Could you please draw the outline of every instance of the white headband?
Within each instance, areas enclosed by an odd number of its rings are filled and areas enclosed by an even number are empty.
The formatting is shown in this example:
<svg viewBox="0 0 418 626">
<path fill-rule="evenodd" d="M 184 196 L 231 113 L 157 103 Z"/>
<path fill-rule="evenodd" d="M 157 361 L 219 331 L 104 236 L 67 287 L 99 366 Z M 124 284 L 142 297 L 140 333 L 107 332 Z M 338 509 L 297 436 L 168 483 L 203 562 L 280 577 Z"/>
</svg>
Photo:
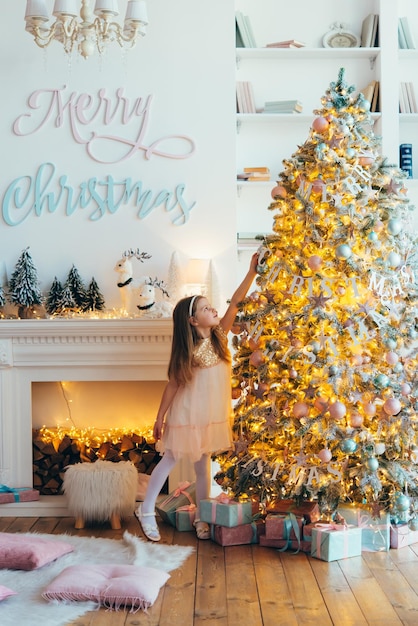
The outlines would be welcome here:
<svg viewBox="0 0 418 626">
<path fill-rule="evenodd" d="M 194 304 L 195 301 L 198 296 L 199 295 L 194 295 L 191 299 L 189 306 L 189 317 L 192 317 L 193 308 Z"/>
</svg>

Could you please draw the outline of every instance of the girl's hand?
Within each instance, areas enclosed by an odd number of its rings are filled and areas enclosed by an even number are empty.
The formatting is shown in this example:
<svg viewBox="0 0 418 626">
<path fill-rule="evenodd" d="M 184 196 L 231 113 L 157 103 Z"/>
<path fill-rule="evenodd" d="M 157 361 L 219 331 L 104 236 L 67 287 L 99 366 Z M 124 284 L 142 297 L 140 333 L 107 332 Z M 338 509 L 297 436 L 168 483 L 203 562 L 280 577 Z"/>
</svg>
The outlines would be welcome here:
<svg viewBox="0 0 418 626">
<path fill-rule="evenodd" d="M 163 426 L 163 421 L 158 419 L 157 419 L 154 424 L 153 431 L 153 436 L 156 441 L 160 440 L 162 436 Z"/>
</svg>

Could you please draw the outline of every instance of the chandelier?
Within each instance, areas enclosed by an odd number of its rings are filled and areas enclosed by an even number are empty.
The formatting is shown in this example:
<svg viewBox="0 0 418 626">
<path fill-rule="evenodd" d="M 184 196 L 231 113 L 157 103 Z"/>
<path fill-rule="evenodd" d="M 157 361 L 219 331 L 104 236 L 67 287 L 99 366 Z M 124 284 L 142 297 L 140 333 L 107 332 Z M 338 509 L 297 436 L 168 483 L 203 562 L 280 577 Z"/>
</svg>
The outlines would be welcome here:
<svg viewBox="0 0 418 626">
<path fill-rule="evenodd" d="M 86 59 L 93 54 L 96 48 L 100 54 L 104 52 L 108 44 L 115 41 L 123 48 L 133 48 L 137 41 L 138 37 L 146 34 L 147 17 L 146 4 L 145 0 L 128 0 L 125 18 L 123 26 L 113 20 L 119 13 L 117 0 L 96 0 L 93 11 L 92 0 L 81 0 L 81 7 L 78 11 L 80 0 L 54 0 L 53 16 L 57 19 L 51 25 L 47 24 L 49 17 L 44 0 L 27 0 L 25 16 L 26 29 L 34 38 L 35 43 L 42 48 L 46 48 L 54 40 L 62 44 L 66 53 L 70 54 L 76 47 L 81 55 Z"/>
</svg>

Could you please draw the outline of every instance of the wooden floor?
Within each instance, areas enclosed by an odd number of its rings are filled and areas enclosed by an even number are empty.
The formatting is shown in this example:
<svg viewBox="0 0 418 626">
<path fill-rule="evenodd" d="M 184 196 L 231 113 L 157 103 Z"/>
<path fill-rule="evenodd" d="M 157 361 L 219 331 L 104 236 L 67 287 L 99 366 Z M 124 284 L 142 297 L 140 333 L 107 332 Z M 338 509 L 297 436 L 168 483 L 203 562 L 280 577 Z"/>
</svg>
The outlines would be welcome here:
<svg viewBox="0 0 418 626">
<path fill-rule="evenodd" d="M 305 554 L 278 553 L 275 549 L 257 546 L 237 546 L 224 548 L 210 541 L 197 541 L 193 533 L 181 532 L 161 523 L 162 542 L 194 546 L 197 550 L 179 569 L 172 572 L 171 577 L 148 613 L 109 612 L 102 609 L 85 615 L 68 626 L 292 626 L 301 625 L 324 626 L 367 626 L 418 625 L 418 544 L 398 550 L 372 553 L 363 552 L 362 556 L 328 563 L 312 558 Z M 37 532 L 57 534 L 63 533 L 120 539 L 125 530 L 143 536 L 135 517 L 125 521 L 121 531 L 111 530 L 107 524 L 76 531 L 73 518 L 18 518 L 0 517 L 0 532 Z"/>
</svg>

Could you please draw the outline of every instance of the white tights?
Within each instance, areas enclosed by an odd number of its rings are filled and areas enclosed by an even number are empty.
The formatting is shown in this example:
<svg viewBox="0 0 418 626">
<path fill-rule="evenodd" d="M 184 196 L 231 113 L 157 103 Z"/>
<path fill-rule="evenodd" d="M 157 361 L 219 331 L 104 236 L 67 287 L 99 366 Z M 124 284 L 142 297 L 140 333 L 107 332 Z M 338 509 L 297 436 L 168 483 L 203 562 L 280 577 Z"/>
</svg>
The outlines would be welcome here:
<svg viewBox="0 0 418 626">
<path fill-rule="evenodd" d="M 166 451 L 161 459 L 152 472 L 148 485 L 146 495 L 142 507 L 143 513 L 154 513 L 156 500 L 164 484 L 170 473 L 176 464 L 176 461 L 170 451 Z M 210 469 L 210 454 L 204 454 L 198 461 L 194 463 L 194 467 L 196 478 L 196 518 L 199 519 L 200 515 L 199 505 L 201 500 L 209 498 L 211 482 Z"/>
</svg>

